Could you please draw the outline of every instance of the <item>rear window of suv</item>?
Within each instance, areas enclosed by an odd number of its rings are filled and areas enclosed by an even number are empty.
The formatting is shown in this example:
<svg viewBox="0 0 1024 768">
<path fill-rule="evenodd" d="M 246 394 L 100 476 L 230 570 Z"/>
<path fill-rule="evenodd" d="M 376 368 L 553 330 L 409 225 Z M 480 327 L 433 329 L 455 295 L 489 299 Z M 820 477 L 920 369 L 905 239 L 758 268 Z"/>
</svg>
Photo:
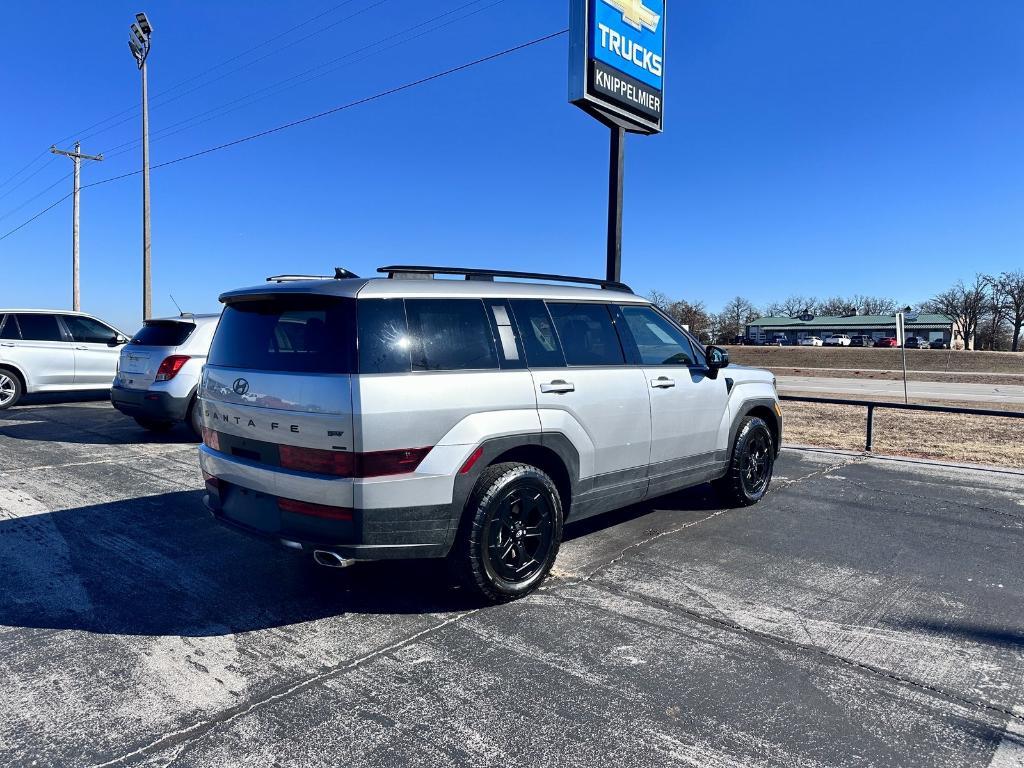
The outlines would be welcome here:
<svg viewBox="0 0 1024 768">
<path fill-rule="evenodd" d="M 192 323 L 175 321 L 146 321 L 143 327 L 135 334 L 130 343 L 136 345 L 171 347 L 179 346 L 185 342 L 194 330 L 196 326 Z"/>
<path fill-rule="evenodd" d="M 224 311 L 207 360 L 212 365 L 256 370 L 306 373 L 352 373 L 355 368 L 355 300 L 310 296 L 301 296 L 237 302 L 228 305 Z"/>
</svg>

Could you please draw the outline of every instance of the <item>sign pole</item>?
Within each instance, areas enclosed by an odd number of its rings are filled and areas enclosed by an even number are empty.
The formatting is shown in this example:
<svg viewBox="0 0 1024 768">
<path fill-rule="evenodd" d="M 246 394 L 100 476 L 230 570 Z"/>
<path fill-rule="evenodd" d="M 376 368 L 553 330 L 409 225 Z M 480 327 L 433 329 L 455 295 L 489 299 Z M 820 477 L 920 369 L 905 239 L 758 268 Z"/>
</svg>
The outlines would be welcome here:
<svg viewBox="0 0 1024 768">
<path fill-rule="evenodd" d="M 897 327 L 897 341 L 900 346 L 902 355 L 903 378 L 905 399 L 905 404 L 909 403 L 907 379 L 905 336 L 905 313 L 901 312 L 896 315 Z"/>
<path fill-rule="evenodd" d="M 624 127 L 612 125 L 610 131 L 607 238 L 606 263 L 606 280 L 621 282 L 621 262 L 625 145 L 626 131 Z"/>
</svg>

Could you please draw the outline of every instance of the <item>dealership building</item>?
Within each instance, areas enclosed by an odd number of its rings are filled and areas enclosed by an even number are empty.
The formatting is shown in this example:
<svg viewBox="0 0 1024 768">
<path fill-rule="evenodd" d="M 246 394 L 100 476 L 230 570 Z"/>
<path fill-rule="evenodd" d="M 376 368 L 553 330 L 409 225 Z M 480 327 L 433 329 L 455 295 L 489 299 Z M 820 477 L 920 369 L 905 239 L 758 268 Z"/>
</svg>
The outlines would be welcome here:
<svg viewBox="0 0 1024 768">
<path fill-rule="evenodd" d="M 804 315 L 799 317 L 777 316 L 763 317 L 753 321 L 746 326 L 746 337 L 754 343 L 762 344 L 779 335 L 784 335 L 790 344 L 797 344 L 801 338 L 816 336 L 823 340 L 833 335 L 844 334 L 848 336 L 863 335 L 876 339 L 896 336 L 896 316 L 886 315 L 822 316 Z M 922 337 L 930 341 L 941 340 L 947 343 L 962 336 L 949 316 L 939 314 L 919 313 L 906 313 L 905 318 L 905 335 Z"/>
</svg>

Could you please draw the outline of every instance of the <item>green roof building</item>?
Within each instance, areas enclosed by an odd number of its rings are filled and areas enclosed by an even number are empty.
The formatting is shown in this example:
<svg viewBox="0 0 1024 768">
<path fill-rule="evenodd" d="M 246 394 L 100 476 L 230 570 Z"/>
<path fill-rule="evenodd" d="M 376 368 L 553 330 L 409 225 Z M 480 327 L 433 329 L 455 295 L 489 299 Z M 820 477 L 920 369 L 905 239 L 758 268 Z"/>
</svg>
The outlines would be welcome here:
<svg viewBox="0 0 1024 768">
<path fill-rule="evenodd" d="M 762 317 L 746 325 L 746 337 L 756 343 L 765 343 L 782 336 L 791 344 L 797 344 L 800 339 L 815 336 L 823 340 L 835 334 L 844 334 L 848 336 L 866 336 L 876 339 L 896 336 L 896 317 L 891 315 L 816 316 L 804 315 L 799 317 L 777 316 Z M 931 341 L 940 340 L 949 343 L 961 336 L 952 319 L 945 315 L 929 313 L 906 313 L 905 318 L 906 336 L 917 336 Z"/>
</svg>

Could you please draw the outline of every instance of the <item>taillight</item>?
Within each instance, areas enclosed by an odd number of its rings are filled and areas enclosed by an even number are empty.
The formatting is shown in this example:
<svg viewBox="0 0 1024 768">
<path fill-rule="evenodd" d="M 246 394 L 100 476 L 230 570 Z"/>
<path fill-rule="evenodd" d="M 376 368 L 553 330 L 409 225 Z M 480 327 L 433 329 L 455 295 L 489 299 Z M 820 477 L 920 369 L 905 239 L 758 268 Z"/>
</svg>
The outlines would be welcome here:
<svg viewBox="0 0 1024 768">
<path fill-rule="evenodd" d="M 202 433 L 203 443 L 212 450 L 220 451 L 219 433 L 216 431 L 203 426 Z"/>
<path fill-rule="evenodd" d="M 406 473 L 414 471 L 430 451 L 430 447 L 358 453 L 303 448 L 280 444 L 279 451 L 281 466 L 285 468 L 344 477 L 373 477 Z"/>
<path fill-rule="evenodd" d="M 220 490 L 222 485 L 222 481 L 204 470 L 202 472 L 205 484 L 208 490 L 217 494 Z"/>
<path fill-rule="evenodd" d="M 277 498 L 278 507 L 281 511 L 326 519 L 349 521 L 353 520 L 353 513 L 351 508 L 339 507 L 318 504 L 283 498 Z"/>
<path fill-rule="evenodd" d="M 372 477 L 405 473 L 414 471 L 432 449 L 431 447 L 390 450 L 357 454 L 357 466 L 356 477 Z"/>
<path fill-rule="evenodd" d="M 173 379 L 190 358 L 190 356 L 184 355 L 172 355 L 165 358 L 161 363 L 158 369 L 155 379 L 157 381 L 167 381 Z"/>
<path fill-rule="evenodd" d="M 316 473 L 347 477 L 352 476 L 354 467 L 354 458 L 352 453 L 317 449 L 309 449 L 286 445 L 279 445 L 280 465 L 285 468 Z"/>
</svg>

